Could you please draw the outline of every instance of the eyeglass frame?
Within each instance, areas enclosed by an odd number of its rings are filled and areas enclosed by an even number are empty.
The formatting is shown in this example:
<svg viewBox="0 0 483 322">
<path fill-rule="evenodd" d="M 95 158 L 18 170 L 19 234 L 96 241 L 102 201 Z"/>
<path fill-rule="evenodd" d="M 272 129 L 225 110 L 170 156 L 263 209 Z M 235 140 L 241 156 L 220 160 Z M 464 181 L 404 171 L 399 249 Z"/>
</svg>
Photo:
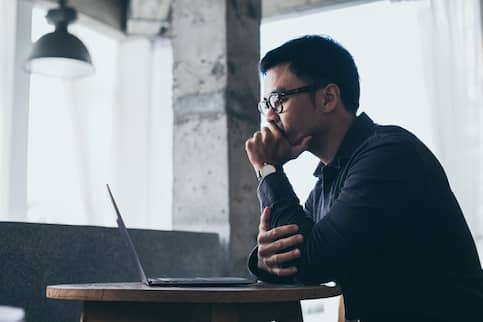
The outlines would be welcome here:
<svg viewBox="0 0 483 322">
<path fill-rule="evenodd" d="M 302 93 L 315 91 L 326 86 L 330 83 L 328 82 L 325 83 L 308 85 L 297 88 L 284 91 L 274 91 L 269 94 L 268 98 L 263 97 L 262 99 L 258 104 L 258 110 L 262 115 L 266 115 L 270 109 L 276 114 L 280 114 L 284 112 L 283 101 L 286 98 L 290 96 Z M 277 96 L 278 98 L 280 109 L 276 106 L 272 106 L 270 101 L 273 96 Z"/>
</svg>

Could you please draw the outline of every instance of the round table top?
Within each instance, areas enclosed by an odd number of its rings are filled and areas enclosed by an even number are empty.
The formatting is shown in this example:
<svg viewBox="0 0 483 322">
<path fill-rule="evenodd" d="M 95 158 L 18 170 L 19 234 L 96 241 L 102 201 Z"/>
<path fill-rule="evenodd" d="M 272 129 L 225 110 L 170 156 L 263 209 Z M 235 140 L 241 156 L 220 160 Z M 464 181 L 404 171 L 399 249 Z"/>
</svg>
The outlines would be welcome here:
<svg viewBox="0 0 483 322">
<path fill-rule="evenodd" d="M 97 283 L 92 284 L 55 285 L 47 287 L 47 297 L 54 299 L 92 301 L 123 301 L 189 303 L 247 303 L 270 302 L 284 302 L 331 297 L 341 295 L 339 287 L 326 285 L 314 286 L 270 284 L 260 283 L 234 287 L 157 287 L 147 286 L 141 283 Z"/>
</svg>

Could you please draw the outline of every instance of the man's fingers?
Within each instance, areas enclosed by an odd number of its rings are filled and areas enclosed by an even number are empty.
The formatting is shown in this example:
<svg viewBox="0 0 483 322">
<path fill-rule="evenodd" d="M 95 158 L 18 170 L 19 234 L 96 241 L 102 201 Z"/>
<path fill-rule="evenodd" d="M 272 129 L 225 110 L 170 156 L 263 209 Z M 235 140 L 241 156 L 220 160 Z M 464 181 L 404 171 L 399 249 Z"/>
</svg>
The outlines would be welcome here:
<svg viewBox="0 0 483 322">
<path fill-rule="evenodd" d="M 270 268 L 269 271 L 271 273 L 281 277 L 294 275 L 295 274 L 297 273 L 297 268 L 293 266 L 292 267 L 282 268 L 278 267 L 274 268 Z"/>
<path fill-rule="evenodd" d="M 260 218 L 260 222 L 259 231 L 268 231 L 269 229 L 269 223 L 270 209 L 269 207 L 265 207 Z"/>
<path fill-rule="evenodd" d="M 272 242 L 277 240 L 283 237 L 293 235 L 297 233 L 299 229 L 297 225 L 287 225 L 283 226 L 277 227 L 267 231 L 260 231 L 259 235 L 258 236 L 258 242 L 259 244 Z"/>
<path fill-rule="evenodd" d="M 268 127 L 264 127 L 261 129 L 262 137 L 267 138 L 271 136 L 272 136 L 272 132 L 270 128 Z"/>
<path fill-rule="evenodd" d="M 270 272 L 270 268 L 265 264 L 261 258 L 258 258 L 258 262 L 257 264 L 258 268 L 268 272 Z"/>
<path fill-rule="evenodd" d="M 295 266 L 285 267 L 284 268 L 280 267 L 270 267 L 266 265 L 266 264 L 259 260 L 258 263 L 258 268 L 260 269 L 276 275 L 279 276 L 289 276 L 293 275 L 297 273 L 297 269 Z"/>
<path fill-rule="evenodd" d="M 253 135 L 252 140 L 257 141 L 261 141 L 262 137 L 262 135 L 261 131 L 256 131 Z"/>
<path fill-rule="evenodd" d="M 280 254 L 276 254 L 264 259 L 264 263 L 269 267 L 278 267 L 287 262 L 293 261 L 301 256 L 300 250 L 299 249 L 295 249 L 288 252 Z"/>
<path fill-rule="evenodd" d="M 279 253 L 285 249 L 286 249 L 299 244 L 303 242 L 303 237 L 300 233 L 286 238 L 283 238 L 273 242 L 265 244 L 259 244 L 259 256 L 266 257 L 276 253 Z"/>
<path fill-rule="evenodd" d="M 267 122 L 267 126 L 266 127 L 270 130 L 274 137 L 279 138 L 284 136 L 280 128 L 273 122 Z"/>
</svg>

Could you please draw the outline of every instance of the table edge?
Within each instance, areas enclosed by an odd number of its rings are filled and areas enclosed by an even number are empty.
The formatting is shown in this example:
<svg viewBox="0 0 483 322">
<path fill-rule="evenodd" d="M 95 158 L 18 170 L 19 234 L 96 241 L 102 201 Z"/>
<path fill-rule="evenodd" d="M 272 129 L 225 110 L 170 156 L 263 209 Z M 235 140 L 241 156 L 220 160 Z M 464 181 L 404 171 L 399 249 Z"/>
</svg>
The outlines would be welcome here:
<svg viewBox="0 0 483 322">
<path fill-rule="evenodd" d="M 328 298 L 340 295 L 342 291 L 336 286 L 329 286 L 325 285 L 313 286 L 279 285 L 270 284 L 235 288 L 209 287 L 203 287 L 200 294 L 200 288 L 188 287 L 149 287 L 139 283 L 112 283 L 108 284 L 77 284 L 51 285 L 46 287 L 46 297 L 50 299 L 88 301 L 148 302 L 183 303 L 248 303 L 281 302 Z M 123 284 L 132 288 L 122 288 Z"/>
</svg>

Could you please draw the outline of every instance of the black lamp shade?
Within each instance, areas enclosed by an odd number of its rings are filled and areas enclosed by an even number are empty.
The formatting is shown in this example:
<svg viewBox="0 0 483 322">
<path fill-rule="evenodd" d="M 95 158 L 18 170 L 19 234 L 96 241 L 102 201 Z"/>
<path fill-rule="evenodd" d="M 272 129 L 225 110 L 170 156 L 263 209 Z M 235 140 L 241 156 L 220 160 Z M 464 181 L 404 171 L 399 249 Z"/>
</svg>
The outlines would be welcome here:
<svg viewBox="0 0 483 322">
<path fill-rule="evenodd" d="M 56 31 L 46 34 L 39 39 L 34 45 L 30 56 L 26 62 L 25 66 L 28 71 L 45 75 L 66 78 L 80 78 L 92 74 L 94 70 L 90 55 L 86 47 L 79 38 L 71 34 L 65 29 L 57 29 Z"/>
</svg>

